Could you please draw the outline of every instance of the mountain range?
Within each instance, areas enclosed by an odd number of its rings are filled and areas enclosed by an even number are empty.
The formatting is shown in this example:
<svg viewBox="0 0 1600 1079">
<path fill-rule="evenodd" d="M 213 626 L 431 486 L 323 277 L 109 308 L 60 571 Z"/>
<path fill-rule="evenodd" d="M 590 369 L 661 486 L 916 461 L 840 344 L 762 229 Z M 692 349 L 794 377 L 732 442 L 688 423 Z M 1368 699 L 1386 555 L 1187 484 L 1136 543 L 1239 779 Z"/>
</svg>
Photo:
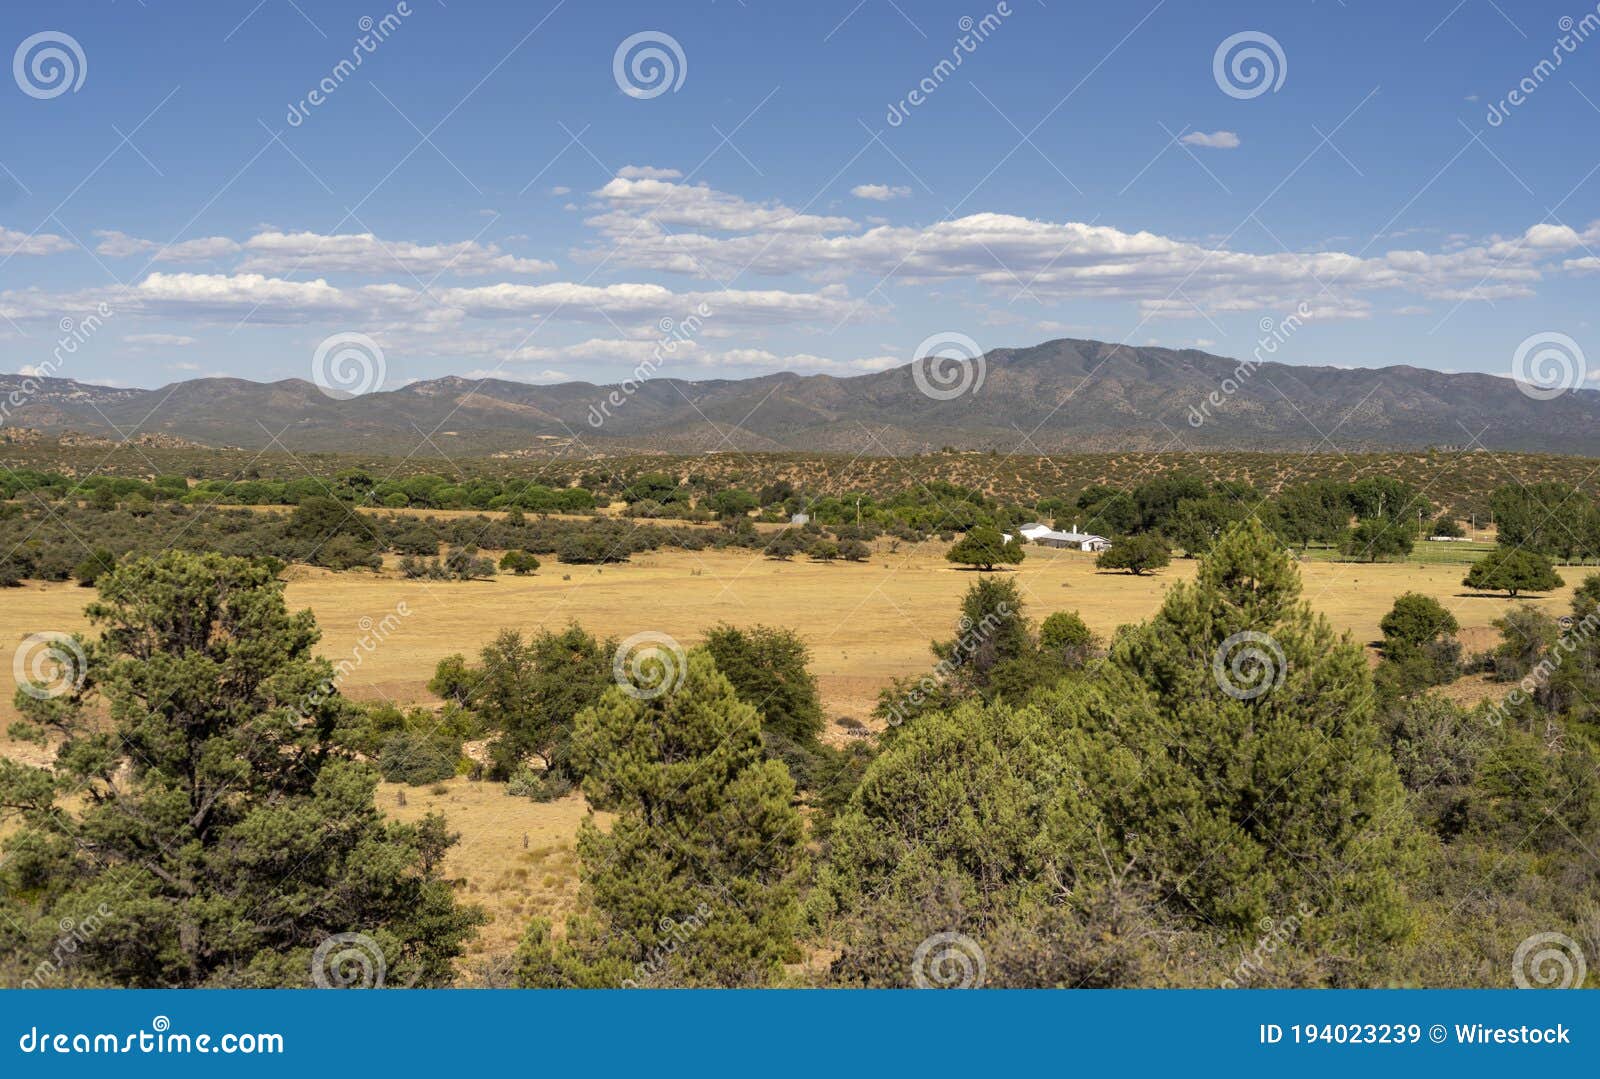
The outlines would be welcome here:
<svg viewBox="0 0 1600 1079">
<path fill-rule="evenodd" d="M 828 451 L 893 456 L 951 447 L 1027 454 L 1205 449 L 1353 452 L 1431 446 L 1600 456 L 1600 391 L 1581 389 L 1538 400 L 1509 379 L 1477 373 L 1446 373 L 1407 366 L 1360 368 L 1244 363 L 1204 352 L 1064 339 L 1024 348 L 992 350 L 977 365 L 940 371 L 954 381 L 914 377 L 917 364 L 849 377 L 780 373 L 746 379 L 694 381 L 655 376 L 629 388 L 576 382 L 548 385 L 449 376 L 341 400 L 298 378 L 264 384 L 235 378 L 198 378 L 150 390 L 100 386 L 64 379 L 0 374 L 0 425 L 117 438 L 148 433 L 219 446 L 311 452 L 350 450 L 447 456 L 567 450 L 586 452 Z M 918 382 L 934 382 L 935 395 L 922 392 Z"/>
</svg>

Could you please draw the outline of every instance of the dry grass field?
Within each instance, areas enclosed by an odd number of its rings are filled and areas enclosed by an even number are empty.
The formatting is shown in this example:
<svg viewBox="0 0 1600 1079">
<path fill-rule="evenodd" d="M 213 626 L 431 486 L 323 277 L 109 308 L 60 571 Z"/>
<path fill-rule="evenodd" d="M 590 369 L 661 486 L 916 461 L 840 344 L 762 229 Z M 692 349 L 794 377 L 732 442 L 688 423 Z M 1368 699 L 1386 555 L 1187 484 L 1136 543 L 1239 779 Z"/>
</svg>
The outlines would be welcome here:
<svg viewBox="0 0 1600 1079">
<path fill-rule="evenodd" d="M 895 676 L 926 670 L 930 639 L 950 636 L 959 598 L 976 575 L 945 562 L 941 543 L 889 550 L 881 546 L 866 564 L 773 561 L 743 552 L 657 552 L 607 567 L 547 565 L 535 575 L 466 583 L 409 581 L 392 573 L 337 573 L 300 567 L 289 570 L 288 601 L 313 610 L 323 630 L 323 652 L 331 658 L 351 655 L 359 638 L 403 603 L 407 612 L 342 685 L 353 697 L 411 703 L 430 700 L 425 685 L 439 659 L 456 651 L 471 655 L 500 628 L 559 628 L 574 619 L 597 634 L 624 637 L 646 629 L 667 633 L 689 647 L 717 622 L 790 625 L 810 644 L 829 716 L 867 719 L 879 689 Z M 457 778 L 436 788 L 403 788 L 385 783 L 380 789 L 379 806 L 402 820 L 439 808 L 463 838 L 447 859 L 447 873 L 463 882 L 463 894 L 492 914 L 467 961 L 510 952 L 528 916 L 558 916 L 571 906 L 576 887 L 575 832 L 587 809 L 579 794 L 544 805 L 506 795 L 501 785 Z M 1402 591 L 1434 595 L 1457 615 L 1467 651 L 1483 650 L 1495 641 L 1490 622 L 1512 605 L 1505 597 L 1473 595 L 1461 586 L 1462 565 L 1409 563 L 1369 565 L 1312 561 L 1301 564 L 1306 598 L 1337 626 L 1367 644 L 1379 637 L 1378 622 Z M 1030 548 L 1026 561 L 1013 572 L 1036 622 L 1055 610 L 1076 609 L 1100 635 L 1151 615 L 1172 583 L 1192 577 L 1195 563 L 1181 560 L 1147 578 L 1096 572 L 1090 554 Z M 82 608 L 92 593 L 71 584 L 30 585 L 0 592 L 0 642 L 14 643 L 29 632 L 85 629 Z M 1590 569 L 1565 569 L 1566 589 L 1527 600 L 1556 615 L 1565 611 L 1573 588 Z M 0 662 L 0 721 L 14 719 L 12 666 Z M 1494 689 L 1474 677 L 1452 687 L 1452 694 L 1469 701 Z M 23 759 L 41 759 L 37 748 L 3 741 L 0 750 Z"/>
<path fill-rule="evenodd" d="M 512 954 L 529 918 L 542 915 L 558 924 L 574 903 L 578 887 L 575 836 L 588 808 L 583 797 L 576 792 L 555 802 L 539 803 L 506 794 L 503 784 L 457 779 L 423 788 L 381 783 L 376 799 L 381 810 L 399 820 L 414 821 L 431 811 L 440 811 L 460 838 L 445 858 L 444 874 L 457 882 L 462 900 L 484 907 L 491 920 L 480 929 L 460 967 L 470 981 L 481 961 Z"/>
<path fill-rule="evenodd" d="M 689 646 L 716 622 L 793 626 L 810 645 L 829 715 L 867 718 L 879 689 L 895 675 L 917 673 L 929 665 L 928 641 L 949 636 L 960 596 L 976 575 L 943 561 L 944 545 L 936 542 L 889 552 L 881 547 L 868 564 L 780 562 L 737 551 L 643 553 L 628 564 L 600 567 L 547 564 L 536 575 L 460 583 L 404 580 L 392 573 L 337 573 L 300 566 L 289 571 L 288 600 L 292 606 L 312 608 L 323 630 L 323 652 L 333 658 L 350 655 L 360 637 L 403 603 L 409 614 L 392 621 L 394 629 L 342 686 L 351 696 L 408 703 L 429 700 L 425 684 L 438 660 L 456 651 L 471 655 L 500 628 L 559 628 L 574 619 L 597 634 L 624 637 L 643 630 L 663 631 Z M 1461 620 L 1468 649 L 1484 647 L 1490 622 L 1512 605 L 1505 597 L 1474 595 L 1460 585 L 1464 566 L 1409 563 L 1358 564 L 1313 561 L 1300 564 L 1308 601 L 1364 644 L 1377 638 L 1379 620 L 1402 591 L 1419 591 L 1439 598 Z M 1035 621 L 1056 610 L 1075 609 L 1101 635 L 1151 614 L 1172 582 L 1192 577 L 1195 563 L 1183 560 L 1146 578 L 1098 572 L 1088 554 L 1031 548 L 1027 560 L 1013 572 Z M 16 642 L 28 632 L 85 629 L 82 608 L 92 593 L 69 584 L 32 584 L 0 593 L 0 642 Z M 1564 612 L 1573 587 L 1593 568 L 1564 569 L 1567 588 L 1526 600 L 1555 613 Z M 0 719 L 12 719 L 10 664 L 0 664 Z"/>
</svg>

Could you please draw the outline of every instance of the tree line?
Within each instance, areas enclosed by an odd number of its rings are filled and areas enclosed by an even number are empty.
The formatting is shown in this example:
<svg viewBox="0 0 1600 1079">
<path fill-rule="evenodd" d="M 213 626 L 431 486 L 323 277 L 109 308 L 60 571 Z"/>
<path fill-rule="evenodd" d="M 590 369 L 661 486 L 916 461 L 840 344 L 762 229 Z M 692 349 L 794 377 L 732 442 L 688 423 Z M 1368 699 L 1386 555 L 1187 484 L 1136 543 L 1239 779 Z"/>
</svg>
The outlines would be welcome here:
<svg viewBox="0 0 1600 1079">
<path fill-rule="evenodd" d="M 492 983 L 538 986 L 912 985 L 929 941 L 961 940 L 981 983 L 1000 986 L 1505 985 L 1515 943 L 1539 931 L 1600 944 L 1600 870 L 1586 853 L 1600 841 L 1600 575 L 1579 586 L 1567 621 L 1516 608 L 1502 621 L 1502 643 L 1480 662 L 1515 689 L 1503 701 L 1464 709 L 1437 691 L 1466 668 L 1448 612 L 1427 597 L 1401 596 L 1384 622 L 1379 666 L 1310 609 L 1282 540 L 1251 519 L 1229 527 L 1152 618 L 1101 641 L 1070 611 L 1033 623 L 1014 581 L 977 578 L 928 671 L 883 691 L 883 733 L 832 747 L 804 642 L 783 628 L 716 626 L 696 648 L 647 656 L 648 693 L 616 679 L 614 643 L 578 628 L 499 635 L 475 656 L 443 661 L 430 684 L 444 704 L 403 714 L 356 705 L 339 695 L 309 614 L 288 612 L 272 567 L 243 558 L 175 552 L 123 562 L 100 578 L 88 615 L 100 634 L 63 649 L 82 652 L 81 676 L 55 697 L 19 691 L 20 731 L 53 748 L 46 766 L 0 761 L 0 805 L 23 825 L 5 838 L 0 887 L 6 979 L 23 981 L 69 919 L 112 912 L 53 977 L 72 985 L 305 985 L 314 948 L 332 933 L 369 933 L 410 985 L 446 985 L 482 914 L 459 898 L 439 870 L 453 837 L 439 817 L 404 826 L 385 820 L 373 802 L 374 768 L 431 753 L 460 766 L 460 737 L 488 737 L 488 779 L 539 799 L 576 787 L 611 823 L 582 826 L 578 905 L 561 923 L 532 919 L 514 956 L 484 974 Z M 1269 955 L 1262 959 L 1263 926 L 1278 924 Z"/>
</svg>

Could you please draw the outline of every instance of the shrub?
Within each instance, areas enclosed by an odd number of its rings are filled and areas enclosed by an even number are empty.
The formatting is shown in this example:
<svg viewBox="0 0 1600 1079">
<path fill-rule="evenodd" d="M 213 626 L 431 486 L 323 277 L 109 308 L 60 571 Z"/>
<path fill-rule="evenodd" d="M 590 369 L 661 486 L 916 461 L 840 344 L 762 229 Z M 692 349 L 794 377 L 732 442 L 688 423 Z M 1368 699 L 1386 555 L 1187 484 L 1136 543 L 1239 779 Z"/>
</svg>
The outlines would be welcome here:
<svg viewBox="0 0 1600 1079">
<path fill-rule="evenodd" d="M 839 544 L 839 556 L 847 561 L 856 562 L 866 562 L 871 556 L 871 549 L 866 542 L 856 539 L 843 539 Z"/>
<path fill-rule="evenodd" d="M 383 745 L 378 762 L 380 772 L 386 781 L 418 786 L 451 778 L 455 775 L 459 750 L 451 753 L 449 747 L 415 732 L 403 730 L 391 736 Z"/>
<path fill-rule="evenodd" d="M 81 587 L 94 587 L 101 576 L 115 568 L 117 561 L 116 556 L 110 551 L 104 548 L 97 548 L 74 568 L 73 575 Z"/>
<path fill-rule="evenodd" d="M 501 570 L 509 571 L 519 576 L 531 574 L 539 568 L 540 564 L 537 558 L 529 552 L 522 550 L 513 550 L 507 552 L 502 558 L 499 564 Z"/>
<path fill-rule="evenodd" d="M 517 771 L 507 783 L 506 791 L 509 795 L 528 798 L 536 802 L 549 802 L 565 796 L 575 788 L 572 778 L 564 772 L 538 771 L 531 768 L 524 768 Z"/>
</svg>

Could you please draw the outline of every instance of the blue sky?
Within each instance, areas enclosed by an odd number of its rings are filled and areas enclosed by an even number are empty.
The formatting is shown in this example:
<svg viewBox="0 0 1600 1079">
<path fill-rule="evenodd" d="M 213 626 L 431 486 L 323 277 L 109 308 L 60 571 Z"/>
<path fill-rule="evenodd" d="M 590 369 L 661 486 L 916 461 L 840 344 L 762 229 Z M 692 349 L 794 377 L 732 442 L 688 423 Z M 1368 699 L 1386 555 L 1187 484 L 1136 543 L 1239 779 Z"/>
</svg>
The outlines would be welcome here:
<svg viewBox="0 0 1600 1079">
<path fill-rule="evenodd" d="M 1474 0 L 1402 3 L 924 3 L 842 0 L 800 4 L 405 1 L 282 0 L 191 2 L 10 2 L 0 14 L 4 55 L 41 32 L 71 38 L 69 87 L 28 66 L 0 81 L 0 368 L 144 387 L 205 374 L 310 379 L 329 335 L 361 334 L 383 352 L 385 385 L 453 373 L 538 381 L 617 379 L 655 355 L 664 373 L 699 380 L 786 370 L 848 374 L 907 362 L 932 335 L 959 334 L 986 349 L 1070 336 L 1249 355 L 1270 324 L 1309 311 L 1275 355 L 1292 363 L 1508 372 L 1517 345 L 1534 333 L 1565 333 L 1600 358 L 1590 314 L 1600 273 L 1600 28 L 1592 6 Z M 1246 33 L 1278 75 L 1265 90 L 1213 71 L 1219 44 Z M 673 69 L 666 86 L 636 80 L 618 45 L 645 32 Z M 65 318 L 77 325 L 103 305 L 108 312 L 69 354 L 58 349 Z M 1526 79 L 1532 88 L 1490 123 L 1490 109 Z"/>
</svg>

